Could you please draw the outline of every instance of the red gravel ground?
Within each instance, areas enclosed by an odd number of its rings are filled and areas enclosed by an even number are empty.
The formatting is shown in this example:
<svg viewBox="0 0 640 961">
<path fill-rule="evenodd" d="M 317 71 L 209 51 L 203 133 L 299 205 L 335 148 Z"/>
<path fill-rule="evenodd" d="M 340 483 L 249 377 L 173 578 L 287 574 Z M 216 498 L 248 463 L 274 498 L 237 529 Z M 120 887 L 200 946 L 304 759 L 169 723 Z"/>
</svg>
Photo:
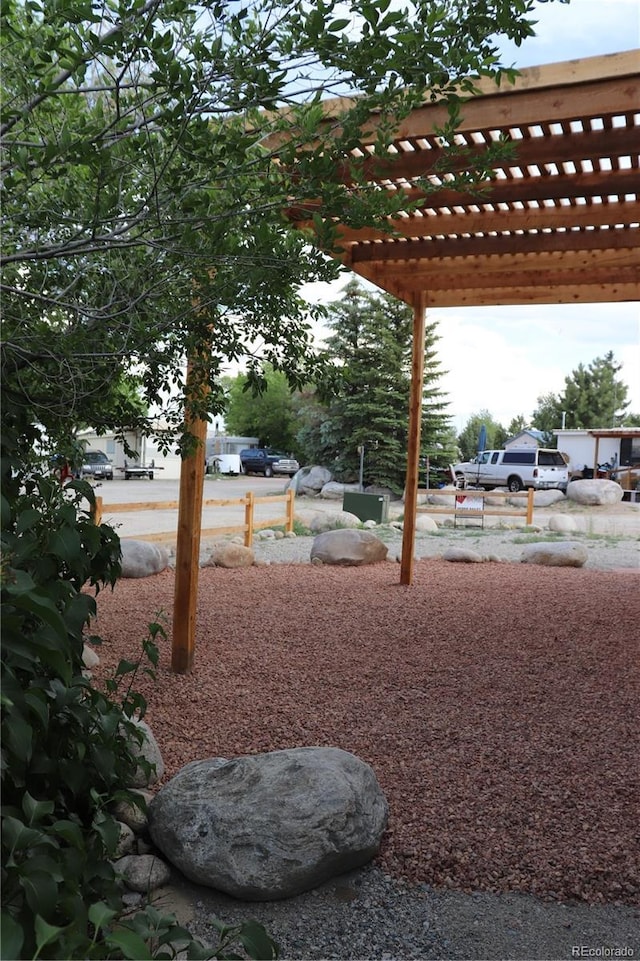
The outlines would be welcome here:
<svg viewBox="0 0 640 961">
<path fill-rule="evenodd" d="M 372 765 L 390 804 L 389 826 L 378 861 L 393 876 L 461 890 L 524 891 L 548 899 L 578 898 L 591 902 L 640 903 L 640 801 L 638 629 L 640 622 L 640 579 L 637 573 L 497 565 L 466 565 L 420 560 L 412 588 L 399 586 L 399 568 L 386 563 L 359 569 L 275 565 L 238 571 L 202 569 L 194 673 L 181 677 L 170 672 L 170 639 L 163 641 L 156 683 L 142 677 L 135 686 L 148 697 L 148 720 L 163 752 L 168 778 L 191 760 L 313 745 L 333 745 L 355 753 Z M 110 671 L 122 657 L 136 659 L 147 624 L 159 610 L 172 611 L 174 576 L 170 571 L 148 579 L 121 581 L 113 593 L 101 592 L 96 630 L 104 639 L 99 674 Z"/>
</svg>

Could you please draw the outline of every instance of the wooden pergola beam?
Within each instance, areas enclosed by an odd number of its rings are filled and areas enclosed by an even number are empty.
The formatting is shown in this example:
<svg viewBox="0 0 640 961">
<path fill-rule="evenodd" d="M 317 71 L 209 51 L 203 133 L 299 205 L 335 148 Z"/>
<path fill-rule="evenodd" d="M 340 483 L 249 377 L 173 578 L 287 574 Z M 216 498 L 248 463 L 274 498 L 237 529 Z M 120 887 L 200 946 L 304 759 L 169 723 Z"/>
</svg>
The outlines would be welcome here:
<svg viewBox="0 0 640 961">
<path fill-rule="evenodd" d="M 485 206 L 476 212 L 450 207 L 388 220 L 390 230 L 403 237 L 433 237 L 454 238 L 460 234 L 471 235 L 476 233 L 505 232 L 515 235 L 520 231 L 566 228 L 607 226 L 612 220 L 608 202 L 549 206 L 524 206 L 520 208 L 489 208 Z M 337 230 L 337 244 L 344 245 L 376 241 L 388 241 L 394 238 L 392 234 L 375 228 L 351 228 L 339 226 Z M 627 202 L 620 214 L 627 225 L 640 222 L 640 202 L 635 200 Z M 309 220 L 296 224 L 302 228 L 313 230 L 313 222 Z"/>
</svg>

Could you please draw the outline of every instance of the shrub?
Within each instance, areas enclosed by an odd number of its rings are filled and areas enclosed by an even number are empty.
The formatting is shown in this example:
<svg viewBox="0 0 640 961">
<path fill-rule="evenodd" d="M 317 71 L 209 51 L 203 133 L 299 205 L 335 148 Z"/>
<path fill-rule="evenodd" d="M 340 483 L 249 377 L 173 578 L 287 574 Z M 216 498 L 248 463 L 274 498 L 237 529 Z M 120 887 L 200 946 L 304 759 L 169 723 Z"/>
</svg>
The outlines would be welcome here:
<svg viewBox="0 0 640 961">
<path fill-rule="evenodd" d="M 130 744 L 144 736 L 130 718 L 144 716 L 146 704 L 129 683 L 118 702 L 119 678 L 136 673 L 139 663 L 122 662 L 104 694 L 94 689 L 83 673 L 84 635 L 96 610 L 96 597 L 101 589 L 114 585 L 120 572 L 120 540 L 110 526 L 94 524 L 95 501 L 91 486 L 79 480 L 62 489 L 57 479 L 29 461 L 38 432 L 8 412 L 2 439 L 1 546 L 0 588 L 3 635 L 1 675 L 2 887 L 2 957 L 65 959 L 176 957 L 176 944 L 186 945 L 189 958 L 227 957 L 231 943 L 238 940 L 251 957 L 276 957 L 275 947 L 261 927 L 251 922 L 233 929 L 220 925 L 220 943 L 214 951 L 199 944 L 170 917 L 164 917 L 150 906 L 133 918 L 123 920 L 120 888 L 112 862 L 120 830 L 109 810 L 116 800 L 135 800 L 125 788 L 141 760 L 132 755 Z M 153 663 L 158 658 L 153 636 L 163 629 L 155 623 L 142 648 Z"/>
</svg>

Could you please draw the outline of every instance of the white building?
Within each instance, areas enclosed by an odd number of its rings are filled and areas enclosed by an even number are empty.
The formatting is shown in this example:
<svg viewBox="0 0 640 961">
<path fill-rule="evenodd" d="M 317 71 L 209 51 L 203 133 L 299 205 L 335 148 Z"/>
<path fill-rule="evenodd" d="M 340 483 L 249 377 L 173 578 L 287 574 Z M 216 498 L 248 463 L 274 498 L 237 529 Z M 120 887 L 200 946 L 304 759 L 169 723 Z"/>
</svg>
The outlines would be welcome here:
<svg viewBox="0 0 640 961">
<path fill-rule="evenodd" d="M 640 428 L 613 428 L 609 429 L 594 429 L 554 430 L 559 450 L 568 457 L 570 472 L 584 472 L 584 468 L 593 472 L 592 476 L 596 477 L 601 466 L 605 473 L 620 467 L 640 466 Z"/>
<path fill-rule="evenodd" d="M 505 441 L 504 446 L 505 449 L 535 449 L 544 445 L 544 432 L 531 428 L 522 431 Z"/>
</svg>

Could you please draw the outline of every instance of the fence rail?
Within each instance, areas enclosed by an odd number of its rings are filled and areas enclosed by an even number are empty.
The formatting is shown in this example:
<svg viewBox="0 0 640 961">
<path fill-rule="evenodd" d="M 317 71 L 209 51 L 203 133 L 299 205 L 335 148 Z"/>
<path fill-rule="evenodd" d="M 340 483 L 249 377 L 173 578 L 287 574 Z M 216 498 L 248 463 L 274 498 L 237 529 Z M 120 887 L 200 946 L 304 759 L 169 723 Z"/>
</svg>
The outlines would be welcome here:
<svg viewBox="0 0 640 961">
<path fill-rule="evenodd" d="M 203 509 L 207 507 L 244 506 L 245 516 L 243 524 L 221 526 L 201 529 L 200 536 L 211 536 L 235 533 L 243 533 L 245 546 L 252 546 L 254 531 L 273 526 L 284 526 L 287 532 L 293 532 L 295 492 L 289 489 L 285 494 L 256 497 L 252 492 L 247 492 L 243 497 L 227 499 L 204 499 L 202 505 Z M 96 497 L 95 523 L 99 525 L 105 513 L 111 514 L 152 510 L 179 510 L 179 501 L 165 501 L 113 504 L 103 504 L 103 497 Z M 255 505 L 260 504 L 285 501 L 285 514 L 275 518 L 256 520 L 255 515 Z M 136 535 L 136 539 L 154 542 L 167 540 L 177 535 L 175 531 Z"/>
<path fill-rule="evenodd" d="M 500 516 L 521 516 L 526 517 L 526 524 L 531 525 L 533 520 L 534 489 L 530 488 L 526 491 L 516 493 L 499 491 L 491 491 L 464 489 L 418 489 L 418 496 L 428 495 L 449 496 L 454 498 L 451 507 L 444 505 L 422 504 L 417 507 L 418 512 L 431 514 L 436 513 L 454 514 L 454 520 L 458 517 L 481 517 L 489 515 Z M 488 496 L 506 500 L 514 498 L 526 500 L 526 506 L 522 509 L 487 509 L 484 505 L 484 499 Z M 476 499 L 482 498 L 482 503 L 477 509 L 472 506 L 461 507 L 467 498 Z"/>
</svg>

